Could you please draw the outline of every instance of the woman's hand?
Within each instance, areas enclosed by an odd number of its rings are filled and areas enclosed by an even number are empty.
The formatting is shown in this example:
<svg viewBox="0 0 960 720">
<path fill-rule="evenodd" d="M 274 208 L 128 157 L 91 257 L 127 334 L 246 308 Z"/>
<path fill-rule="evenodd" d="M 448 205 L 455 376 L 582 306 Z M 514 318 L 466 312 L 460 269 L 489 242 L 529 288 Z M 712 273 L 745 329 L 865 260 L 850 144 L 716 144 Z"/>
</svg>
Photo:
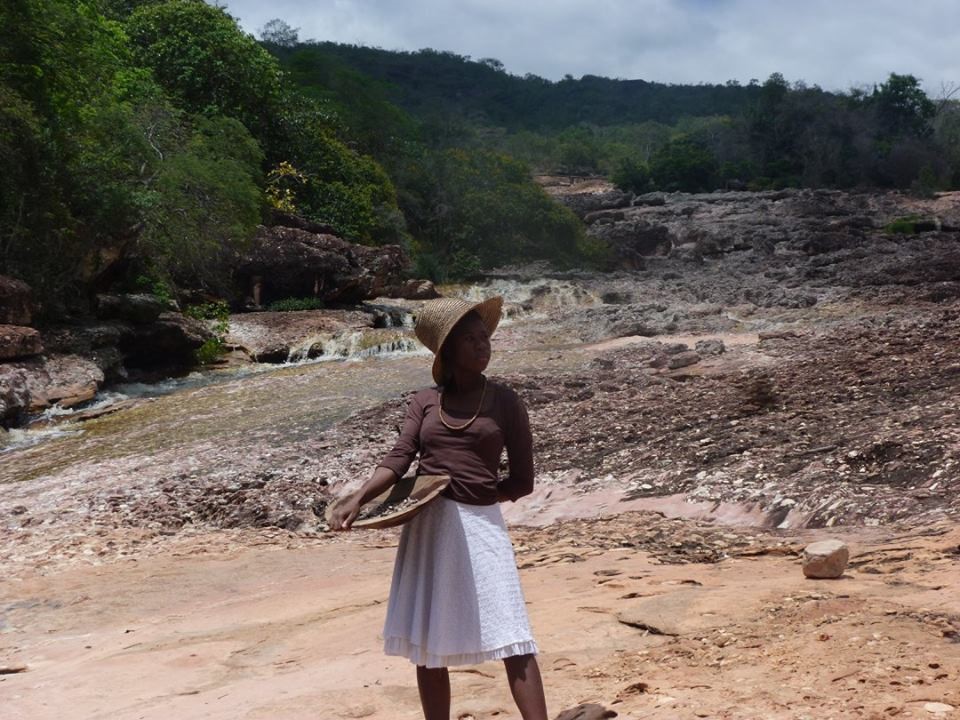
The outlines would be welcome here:
<svg viewBox="0 0 960 720">
<path fill-rule="evenodd" d="M 336 501 L 330 516 L 330 529 L 337 531 L 349 530 L 357 517 L 363 504 L 378 496 L 396 483 L 399 478 L 396 473 L 388 468 L 380 466 L 374 472 L 370 479 L 358 490 Z"/>
<path fill-rule="evenodd" d="M 360 504 L 359 499 L 355 493 L 344 498 L 336 503 L 331 514 L 330 523 L 330 529 L 336 531 L 345 531 L 350 529 L 360 510 Z"/>
</svg>

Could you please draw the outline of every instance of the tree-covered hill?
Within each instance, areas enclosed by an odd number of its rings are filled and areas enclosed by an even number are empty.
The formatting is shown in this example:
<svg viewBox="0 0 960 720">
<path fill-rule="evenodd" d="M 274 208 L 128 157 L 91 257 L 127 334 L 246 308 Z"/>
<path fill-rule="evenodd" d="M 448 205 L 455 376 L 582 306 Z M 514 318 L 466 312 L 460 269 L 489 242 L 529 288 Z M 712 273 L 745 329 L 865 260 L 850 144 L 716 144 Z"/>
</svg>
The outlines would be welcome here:
<svg viewBox="0 0 960 720">
<path fill-rule="evenodd" d="M 583 257 L 583 231 L 573 215 L 549 200 L 518 161 L 489 151 L 430 146 L 419 141 L 419 124 L 386 100 L 374 96 L 370 105 L 356 102 L 352 116 L 330 101 L 331 88 L 301 88 L 278 61 L 222 8 L 199 0 L 11 0 L 0 5 L 0 272 L 29 282 L 40 303 L 42 320 L 84 312 L 95 292 L 149 290 L 165 296 L 187 287 L 230 298 L 233 269 L 260 222 L 274 210 L 298 213 L 356 243 L 402 243 L 424 271 L 436 277 L 473 272 L 481 265 L 542 258 L 571 262 Z"/>
<path fill-rule="evenodd" d="M 320 42 L 301 43 L 283 20 L 271 21 L 259 42 L 222 8 L 199 0 L 10 0 L 0 6 L 0 272 L 32 284 L 47 319 L 83 312 L 96 292 L 146 290 L 164 295 L 189 287 L 228 299 L 234 289 L 232 275 L 257 226 L 275 210 L 297 213 L 357 243 L 399 243 L 409 252 L 415 274 L 436 279 L 467 277 L 493 265 L 543 260 L 568 265 L 591 263 L 605 255 L 570 211 L 556 203 L 534 182 L 534 172 L 604 173 L 632 192 L 797 186 L 909 188 L 923 192 L 960 186 L 960 113 L 954 101 L 932 102 L 913 76 L 893 74 L 872 89 L 833 94 L 774 74 L 762 83 L 682 86 L 590 76 L 555 81 L 510 75 L 495 59 L 472 60 L 446 51 L 397 52 Z"/>
<path fill-rule="evenodd" d="M 425 49 L 414 52 L 395 51 L 326 42 L 311 42 L 288 47 L 273 44 L 272 49 L 290 67 L 332 59 L 386 85 L 388 99 L 408 111 L 420 117 L 436 113 L 457 114 L 482 123 L 499 125 L 511 130 L 558 130 L 581 122 L 604 126 L 651 121 L 673 125 L 682 117 L 739 114 L 759 97 L 760 88 L 758 81 L 743 87 L 736 83 L 723 84 L 673 85 L 636 79 L 626 80 L 587 75 L 579 79 L 568 76 L 556 83 L 531 74 L 522 77 L 509 74 L 498 60 L 490 58 L 475 61 L 448 51 Z"/>
<path fill-rule="evenodd" d="M 795 186 L 911 188 L 927 191 L 960 186 L 960 110 L 954 101 L 934 102 L 924 94 L 917 77 L 893 73 L 872 88 L 833 93 L 775 73 L 761 83 L 713 85 L 670 85 L 637 79 L 611 79 L 590 75 L 553 82 L 534 76 L 514 77 L 495 58 L 474 59 L 432 49 L 404 52 L 322 42 L 297 42 L 295 33 L 287 32 L 282 41 L 267 33 L 266 44 L 302 88 L 325 97 L 346 117 L 358 116 L 356 88 L 366 89 L 358 97 L 376 98 L 405 110 L 419 122 L 427 142 L 486 148 L 517 158 L 539 172 L 605 173 L 627 190 L 698 190 Z M 349 75 L 351 93 L 337 90 Z"/>
</svg>

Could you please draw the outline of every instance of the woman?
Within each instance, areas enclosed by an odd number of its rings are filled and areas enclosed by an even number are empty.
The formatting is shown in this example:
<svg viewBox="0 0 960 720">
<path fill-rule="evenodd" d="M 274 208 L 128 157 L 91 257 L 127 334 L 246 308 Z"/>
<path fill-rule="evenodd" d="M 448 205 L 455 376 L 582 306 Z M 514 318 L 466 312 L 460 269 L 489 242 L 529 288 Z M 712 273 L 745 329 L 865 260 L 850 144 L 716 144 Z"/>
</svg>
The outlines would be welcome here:
<svg viewBox="0 0 960 720">
<path fill-rule="evenodd" d="M 395 484 L 419 455 L 418 474 L 447 475 L 452 479 L 445 492 L 404 527 L 398 549 L 384 631 L 385 653 L 407 657 L 417 665 L 418 688 L 426 720 L 448 720 L 450 709 L 449 666 L 503 659 L 512 694 L 524 720 L 548 720 L 543 689 L 513 551 L 498 503 L 528 495 L 533 489 L 532 441 L 526 409 L 517 394 L 505 386 L 488 381 L 483 374 L 491 357 L 490 337 L 501 318 L 502 298 L 494 297 L 474 305 L 452 297 L 426 302 L 417 320 L 415 334 L 435 355 L 432 375 L 438 386 L 419 391 L 410 402 L 399 440 L 363 486 L 338 504 L 331 517 L 331 528 L 348 530 L 363 504 Z M 502 449 L 507 449 L 511 476 L 502 480 L 497 477 Z"/>
</svg>

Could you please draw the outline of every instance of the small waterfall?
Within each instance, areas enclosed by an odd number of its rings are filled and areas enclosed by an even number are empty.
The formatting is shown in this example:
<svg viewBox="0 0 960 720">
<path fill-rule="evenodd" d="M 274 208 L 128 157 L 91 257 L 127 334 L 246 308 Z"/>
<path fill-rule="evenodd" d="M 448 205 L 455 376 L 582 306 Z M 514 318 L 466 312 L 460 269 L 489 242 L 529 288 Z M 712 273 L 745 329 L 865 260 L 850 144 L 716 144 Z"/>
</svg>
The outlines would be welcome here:
<svg viewBox="0 0 960 720">
<path fill-rule="evenodd" d="M 427 352 L 405 326 L 345 331 L 332 335 L 316 335 L 307 338 L 291 349 L 287 363 L 301 363 L 309 361 L 356 360 L 374 356 L 392 356 L 415 353 L 420 354 Z"/>
<path fill-rule="evenodd" d="M 75 426 L 48 426 L 37 428 L 15 428 L 8 430 L 0 429 L 0 455 L 39 444 L 48 440 L 80 434 L 81 430 Z"/>
<path fill-rule="evenodd" d="M 569 281 L 549 278 L 539 280 L 523 281 L 504 279 L 495 279 L 479 285 L 459 286 L 448 286 L 441 289 L 444 294 L 458 295 L 475 302 L 494 295 L 503 295 L 505 305 L 504 314 L 506 319 L 533 316 L 544 316 L 561 309 L 598 306 L 602 304 L 601 298 L 596 294 Z"/>
</svg>

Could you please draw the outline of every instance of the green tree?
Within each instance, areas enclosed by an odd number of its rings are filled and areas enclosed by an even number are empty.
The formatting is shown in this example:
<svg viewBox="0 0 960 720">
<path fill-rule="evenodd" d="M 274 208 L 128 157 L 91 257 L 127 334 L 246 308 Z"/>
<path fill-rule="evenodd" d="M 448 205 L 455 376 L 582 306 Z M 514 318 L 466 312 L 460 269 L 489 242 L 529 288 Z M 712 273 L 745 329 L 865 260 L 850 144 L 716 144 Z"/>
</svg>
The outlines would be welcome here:
<svg viewBox="0 0 960 720">
<path fill-rule="evenodd" d="M 672 191 L 701 192 L 711 190 L 716 186 L 717 164 L 714 155 L 701 144 L 681 136 L 656 152 L 651 161 L 650 171 L 656 188 Z"/>
<path fill-rule="evenodd" d="M 264 26 L 260 29 L 260 38 L 263 43 L 275 45 L 280 47 L 289 48 L 295 47 L 299 41 L 297 28 L 293 28 L 283 20 L 278 18 L 274 18 L 266 22 Z"/>
<path fill-rule="evenodd" d="M 193 287 L 203 287 L 223 294 L 229 291 L 228 269 L 234 257 L 246 247 L 260 218 L 263 196 L 260 188 L 262 181 L 260 169 L 263 157 L 260 147 L 241 123 L 231 118 L 220 117 L 210 118 L 197 117 L 194 130 L 183 147 L 163 163 L 155 186 L 155 197 L 147 215 L 146 227 L 140 241 L 159 268 L 175 282 Z"/>
<path fill-rule="evenodd" d="M 649 191 L 652 185 L 650 171 L 646 164 L 635 159 L 627 157 L 620 160 L 618 165 L 611 177 L 611 181 L 621 190 L 640 194 Z"/>
<path fill-rule="evenodd" d="M 178 106 L 189 113 L 209 116 L 224 115 L 241 121 L 268 151 L 273 149 L 277 131 L 276 126 L 284 100 L 282 71 L 278 63 L 252 36 L 242 32 L 234 19 L 223 8 L 209 5 L 201 0 L 170 0 L 160 3 L 141 6 L 132 13 L 126 26 L 131 41 L 136 62 L 151 69 L 156 79 Z"/>
<path fill-rule="evenodd" d="M 871 101 L 876 110 L 881 129 L 885 136 L 892 138 L 905 136 L 928 137 L 933 131 L 931 121 L 936 113 L 936 107 L 920 86 L 920 81 L 912 75 L 899 75 L 892 72 L 887 81 L 874 90 Z"/>
</svg>

